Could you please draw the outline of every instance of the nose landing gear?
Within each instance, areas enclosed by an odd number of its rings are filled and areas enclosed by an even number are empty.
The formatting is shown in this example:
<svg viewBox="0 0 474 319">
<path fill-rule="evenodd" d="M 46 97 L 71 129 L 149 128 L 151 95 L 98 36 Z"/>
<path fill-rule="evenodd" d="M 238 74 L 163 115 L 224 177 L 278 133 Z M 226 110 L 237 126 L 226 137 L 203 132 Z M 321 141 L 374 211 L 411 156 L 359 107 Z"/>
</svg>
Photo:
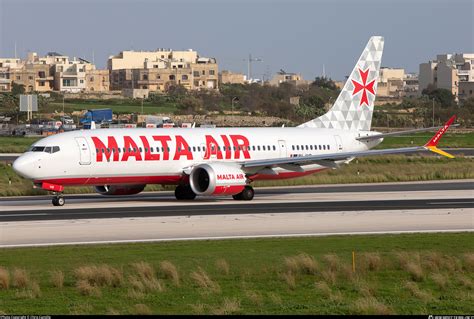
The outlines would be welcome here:
<svg viewBox="0 0 474 319">
<path fill-rule="evenodd" d="M 52 199 L 52 204 L 55 206 L 63 206 L 65 204 L 65 200 L 62 194 L 60 193 L 56 193 Z"/>
</svg>

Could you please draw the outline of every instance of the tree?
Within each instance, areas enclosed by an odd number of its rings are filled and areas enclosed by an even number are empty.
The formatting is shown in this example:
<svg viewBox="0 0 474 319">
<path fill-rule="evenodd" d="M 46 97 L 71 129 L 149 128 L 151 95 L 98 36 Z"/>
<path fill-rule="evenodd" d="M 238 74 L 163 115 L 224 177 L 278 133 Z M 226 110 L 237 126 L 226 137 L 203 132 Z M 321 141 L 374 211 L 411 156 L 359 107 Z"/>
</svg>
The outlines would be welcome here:
<svg viewBox="0 0 474 319">
<path fill-rule="evenodd" d="M 323 77 L 316 77 L 314 81 L 311 84 L 312 86 L 316 86 L 329 89 L 330 90 L 337 90 L 336 84 L 335 83 L 331 78 Z"/>
<path fill-rule="evenodd" d="M 14 82 L 13 81 L 12 86 L 11 93 L 16 96 L 17 95 L 26 93 L 25 92 L 25 86 L 23 85 L 18 84 Z"/>
<path fill-rule="evenodd" d="M 432 85 L 429 85 L 427 88 L 422 91 L 422 95 L 427 96 L 430 100 L 433 99 L 443 107 L 449 107 L 455 105 L 455 97 L 451 92 L 450 90 L 440 88 L 436 88 Z"/>
</svg>

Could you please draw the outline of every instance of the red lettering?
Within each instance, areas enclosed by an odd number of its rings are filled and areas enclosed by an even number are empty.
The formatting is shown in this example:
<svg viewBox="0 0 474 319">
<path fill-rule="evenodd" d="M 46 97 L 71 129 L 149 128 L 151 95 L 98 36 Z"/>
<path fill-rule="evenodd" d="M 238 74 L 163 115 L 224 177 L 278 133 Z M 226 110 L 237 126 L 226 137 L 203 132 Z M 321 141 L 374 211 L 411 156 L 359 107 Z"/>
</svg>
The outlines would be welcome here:
<svg viewBox="0 0 474 319">
<path fill-rule="evenodd" d="M 105 158 L 109 161 L 110 161 L 111 154 L 113 154 L 113 161 L 118 161 L 119 159 L 119 155 L 117 151 L 118 148 L 117 143 L 114 137 L 112 136 L 108 136 L 108 143 L 107 147 L 98 137 L 91 137 L 97 151 L 96 157 L 96 161 L 99 162 L 103 161 L 103 157 L 105 154 Z"/>
<path fill-rule="evenodd" d="M 158 160 L 160 159 L 160 155 L 151 153 L 151 149 L 149 145 L 148 141 L 145 136 L 140 136 L 140 138 L 142 142 L 145 149 L 145 161 L 149 161 Z"/>
<path fill-rule="evenodd" d="M 186 156 L 187 160 L 192 160 L 193 158 L 192 154 L 189 148 L 189 146 L 185 139 L 181 136 L 180 135 L 176 135 L 176 152 L 174 157 L 173 160 L 179 160 L 181 156 Z"/>
<path fill-rule="evenodd" d="M 250 155 L 248 150 L 249 146 L 249 142 L 247 138 L 241 135 L 230 135 L 230 137 L 233 143 L 235 148 L 234 155 L 234 159 L 239 159 L 240 157 L 240 152 L 242 151 L 245 159 L 250 159 Z"/>
<path fill-rule="evenodd" d="M 160 141 L 163 149 L 163 160 L 169 160 L 169 152 L 168 141 L 172 141 L 171 140 L 170 136 L 153 136 L 153 139 L 156 141 Z"/>
<path fill-rule="evenodd" d="M 213 155 L 216 155 L 216 158 L 219 159 L 223 159 L 222 154 L 222 152 L 218 149 L 218 145 L 215 139 L 211 136 L 210 135 L 206 135 L 206 149 L 204 157 L 204 159 L 211 159 L 209 158 Z"/>
<path fill-rule="evenodd" d="M 225 135 L 221 135 L 221 137 L 224 143 L 225 153 L 225 159 L 231 159 L 231 152 L 230 143 L 228 137 Z"/>
<path fill-rule="evenodd" d="M 129 156 L 130 157 L 135 157 L 136 162 L 137 161 L 141 161 L 142 160 L 141 153 L 140 153 L 137 145 L 130 136 L 124 136 L 124 143 L 125 151 L 122 158 L 122 161 L 128 161 Z"/>
</svg>

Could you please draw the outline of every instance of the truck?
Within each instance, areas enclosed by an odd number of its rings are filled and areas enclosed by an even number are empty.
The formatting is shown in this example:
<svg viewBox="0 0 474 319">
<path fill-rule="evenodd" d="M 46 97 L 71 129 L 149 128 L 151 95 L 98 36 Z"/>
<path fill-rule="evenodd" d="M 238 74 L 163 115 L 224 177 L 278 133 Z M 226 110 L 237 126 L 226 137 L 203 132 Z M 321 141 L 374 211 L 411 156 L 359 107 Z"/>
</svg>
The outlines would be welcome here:
<svg viewBox="0 0 474 319">
<path fill-rule="evenodd" d="M 112 114 L 112 109 L 94 109 L 90 110 L 87 110 L 87 111 L 81 119 L 80 121 L 84 126 L 84 128 L 90 128 L 91 122 L 93 121 L 97 124 L 110 123 L 112 122 L 113 112 Z"/>
</svg>

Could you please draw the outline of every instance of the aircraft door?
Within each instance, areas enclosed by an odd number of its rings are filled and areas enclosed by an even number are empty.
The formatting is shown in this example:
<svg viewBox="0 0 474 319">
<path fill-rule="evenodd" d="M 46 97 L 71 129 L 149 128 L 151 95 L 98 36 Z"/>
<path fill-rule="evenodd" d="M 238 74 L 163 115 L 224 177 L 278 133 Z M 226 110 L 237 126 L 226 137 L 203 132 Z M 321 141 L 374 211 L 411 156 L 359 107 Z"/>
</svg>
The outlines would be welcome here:
<svg viewBox="0 0 474 319">
<path fill-rule="evenodd" d="M 279 140 L 278 142 L 280 154 L 281 159 L 282 158 L 284 158 L 288 156 L 286 142 L 285 140 Z"/>
<path fill-rule="evenodd" d="M 339 135 L 335 135 L 336 147 L 338 151 L 343 151 L 343 146 L 341 137 Z"/>
<path fill-rule="evenodd" d="M 90 165 L 91 163 L 91 154 L 89 146 L 87 141 L 85 137 L 76 137 L 75 140 L 79 148 L 80 156 L 79 164 L 82 165 Z"/>
</svg>

